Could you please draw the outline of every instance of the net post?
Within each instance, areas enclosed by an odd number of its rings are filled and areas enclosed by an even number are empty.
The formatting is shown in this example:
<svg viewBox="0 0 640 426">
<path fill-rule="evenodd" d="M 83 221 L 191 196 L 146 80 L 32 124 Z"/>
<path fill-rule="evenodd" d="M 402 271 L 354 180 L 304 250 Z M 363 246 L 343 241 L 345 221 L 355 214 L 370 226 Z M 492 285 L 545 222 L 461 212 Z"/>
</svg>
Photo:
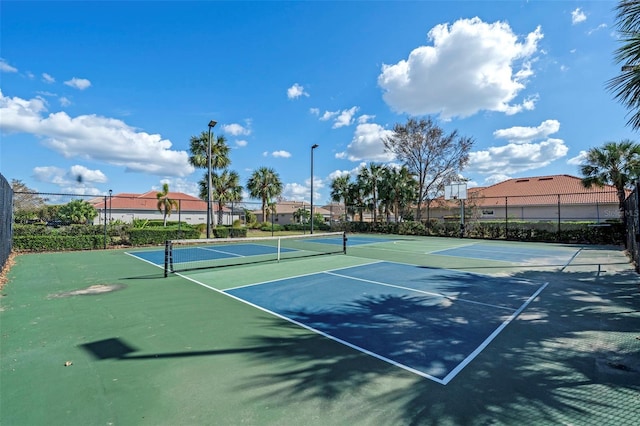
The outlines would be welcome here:
<svg viewBox="0 0 640 426">
<path fill-rule="evenodd" d="M 172 252 L 171 241 L 166 239 L 165 244 L 164 269 L 164 277 L 166 278 L 170 269 L 172 266 Z"/>
<path fill-rule="evenodd" d="M 277 259 L 278 263 L 280 261 L 281 247 L 281 238 L 278 238 L 277 241 Z"/>
<path fill-rule="evenodd" d="M 343 232 L 343 254 L 347 254 L 347 236 L 346 232 L 347 231 Z"/>
</svg>

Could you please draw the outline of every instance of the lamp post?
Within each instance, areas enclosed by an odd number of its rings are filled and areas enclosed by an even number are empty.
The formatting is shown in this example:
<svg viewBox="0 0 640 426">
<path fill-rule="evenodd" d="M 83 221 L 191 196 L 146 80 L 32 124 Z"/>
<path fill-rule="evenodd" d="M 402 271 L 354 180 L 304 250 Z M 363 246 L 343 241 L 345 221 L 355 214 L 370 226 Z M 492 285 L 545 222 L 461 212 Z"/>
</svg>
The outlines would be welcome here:
<svg viewBox="0 0 640 426">
<path fill-rule="evenodd" d="M 310 228 L 310 234 L 313 234 L 314 226 L 314 219 L 313 196 L 313 190 L 314 170 L 313 172 L 314 164 L 314 151 L 318 146 L 318 144 L 313 144 L 311 147 L 311 175 L 310 192 L 310 196 L 311 200 L 310 203 L 311 215 L 310 219 L 311 223 Z"/>
<path fill-rule="evenodd" d="M 112 220 L 112 191 L 113 190 L 109 189 L 109 222 L 113 221 Z"/>
<path fill-rule="evenodd" d="M 208 169 L 207 176 L 207 218 L 206 237 L 211 239 L 211 225 L 212 219 L 211 210 L 211 197 L 212 175 L 212 166 L 211 162 L 212 150 L 212 128 L 218 123 L 212 119 L 208 125 L 209 132 L 208 135 L 207 165 Z"/>
</svg>

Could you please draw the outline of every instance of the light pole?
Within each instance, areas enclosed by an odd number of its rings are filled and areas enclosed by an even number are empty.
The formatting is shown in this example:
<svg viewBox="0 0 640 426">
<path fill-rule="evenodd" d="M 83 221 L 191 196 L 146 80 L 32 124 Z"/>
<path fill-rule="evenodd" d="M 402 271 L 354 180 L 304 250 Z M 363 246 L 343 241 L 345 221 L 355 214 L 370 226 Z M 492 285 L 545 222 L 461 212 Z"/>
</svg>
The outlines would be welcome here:
<svg viewBox="0 0 640 426">
<path fill-rule="evenodd" d="M 207 176 L 207 218 L 206 237 L 211 239 L 211 225 L 212 219 L 211 210 L 211 197 L 212 175 L 212 166 L 211 162 L 212 150 L 212 128 L 218 123 L 212 119 L 208 125 L 209 132 L 208 135 L 207 165 L 208 169 Z"/>
<path fill-rule="evenodd" d="M 314 164 L 314 151 L 318 146 L 318 144 L 315 144 L 311 146 L 311 176 L 310 191 L 311 199 L 310 203 L 311 215 L 310 219 L 311 223 L 310 228 L 310 234 L 313 234 L 314 227 L 313 194 L 313 190 L 314 170 L 313 172 Z"/>
</svg>

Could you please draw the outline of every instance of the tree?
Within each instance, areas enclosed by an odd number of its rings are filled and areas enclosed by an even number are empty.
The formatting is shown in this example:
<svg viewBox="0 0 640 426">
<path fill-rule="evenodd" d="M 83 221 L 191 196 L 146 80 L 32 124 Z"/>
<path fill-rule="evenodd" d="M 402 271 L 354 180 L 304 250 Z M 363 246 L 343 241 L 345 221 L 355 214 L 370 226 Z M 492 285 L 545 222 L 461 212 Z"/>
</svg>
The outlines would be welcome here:
<svg viewBox="0 0 640 426">
<path fill-rule="evenodd" d="M 430 200 L 434 193 L 439 192 L 443 186 L 456 179 L 469 161 L 469 151 L 474 143 L 472 138 L 459 136 L 457 130 L 447 134 L 429 118 L 418 120 L 411 118 L 404 125 L 397 123 L 394 127 L 392 136 L 383 139 L 386 150 L 394 154 L 407 168 L 417 181 L 417 207 L 416 220 L 420 220 L 423 202 Z"/>
<path fill-rule="evenodd" d="M 192 155 L 189 158 L 189 163 L 195 167 L 207 169 L 208 167 L 208 154 L 209 136 L 208 132 L 204 131 L 198 136 L 192 136 L 190 139 L 190 151 Z M 229 153 L 230 149 L 226 143 L 226 139 L 222 134 L 216 137 L 218 138 L 212 139 L 211 152 L 211 164 L 212 170 L 224 169 L 230 165 Z"/>
<path fill-rule="evenodd" d="M 373 221 L 377 222 L 378 194 L 378 189 L 381 184 L 383 175 L 385 168 L 382 164 L 370 163 L 369 165 L 360 169 L 357 179 L 360 181 L 367 195 L 371 195 L 371 207 L 373 214 Z"/>
<path fill-rule="evenodd" d="M 188 162 L 195 167 L 207 169 L 207 172 L 199 183 L 200 188 L 205 188 L 200 195 L 203 200 L 214 201 L 209 199 L 209 195 L 207 189 L 211 184 L 211 191 L 214 192 L 213 183 L 208 181 L 208 167 L 209 133 L 204 131 L 198 136 L 192 136 L 190 139 L 190 149 L 191 155 Z M 211 157 L 212 181 L 215 171 L 227 168 L 231 162 L 229 156 L 230 149 L 226 142 L 226 138 L 222 135 L 219 136 L 211 141 Z M 209 221 L 214 218 L 208 218 Z"/>
<path fill-rule="evenodd" d="M 33 190 L 28 187 L 20 180 L 13 179 L 11 182 L 11 187 L 13 191 L 13 201 L 14 219 L 19 222 L 26 222 L 30 220 L 43 219 L 50 219 L 47 217 L 43 217 L 43 209 L 45 208 L 47 199 L 42 197 Z"/>
<path fill-rule="evenodd" d="M 283 185 L 278 174 L 271 168 L 265 167 L 261 167 L 254 171 L 248 180 L 246 187 L 251 197 L 261 200 L 262 204 L 262 220 L 266 222 L 267 216 L 267 205 L 270 204 L 272 199 L 281 196 L 283 189 Z"/>
<path fill-rule="evenodd" d="M 78 200 L 73 200 L 59 208 L 59 215 L 60 219 L 77 224 L 85 224 L 93 221 L 98 214 L 95 208 L 91 204 L 86 201 L 77 199 Z"/>
<path fill-rule="evenodd" d="M 223 220 L 223 208 L 230 202 L 238 202 L 242 200 L 242 190 L 243 188 L 239 183 L 240 178 L 237 172 L 233 171 L 224 170 L 221 174 L 215 173 L 212 174 L 212 198 L 218 202 L 218 224 L 221 224 Z M 206 194 L 206 186 L 204 190 Z"/>
<path fill-rule="evenodd" d="M 350 174 L 345 175 L 336 177 L 331 183 L 331 197 L 332 201 L 338 202 L 343 202 L 345 209 L 345 213 L 347 210 L 347 206 L 349 198 L 349 194 Z"/>
<path fill-rule="evenodd" d="M 387 214 L 387 221 L 389 221 L 389 212 L 393 211 L 396 223 L 399 219 L 403 215 L 404 211 L 416 197 L 417 191 L 417 183 L 405 165 L 400 168 L 392 167 L 385 168 L 381 186 L 380 187 L 380 202 L 385 206 L 385 210 Z"/>
<path fill-rule="evenodd" d="M 347 212 L 355 216 L 356 211 L 359 215 L 359 221 L 363 222 L 364 219 L 363 214 L 366 207 L 365 199 L 367 195 L 366 188 L 361 180 L 357 180 L 349 184 L 348 189 L 348 197 L 351 205 L 347 208 Z"/>
<path fill-rule="evenodd" d="M 625 190 L 635 183 L 640 176 L 640 145 L 630 140 L 624 140 L 619 143 L 613 142 L 607 142 L 603 146 L 589 149 L 586 156 L 585 163 L 581 167 L 581 172 L 583 176 L 582 183 L 585 188 L 590 188 L 594 186 L 603 187 L 606 183 L 615 186 L 619 202 L 619 207 L 623 209 L 626 196 Z"/>
<path fill-rule="evenodd" d="M 166 226 L 167 222 L 167 218 L 171 215 L 173 208 L 178 208 L 178 201 L 173 199 L 169 198 L 169 185 L 165 182 L 162 187 L 162 191 L 157 193 L 156 196 L 158 200 L 157 205 L 158 210 L 163 213 L 163 226 Z"/>
<path fill-rule="evenodd" d="M 607 81 L 607 89 L 613 93 L 614 97 L 618 100 L 628 109 L 631 116 L 627 124 L 635 130 L 640 129 L 640 3 L 636 0 L 622 0 L 616 8 L 616 26 L 620 34 L 619 39 L 623 44 L 615 52 L 614 58 L 621 66 L 621 74 Z"/>
<path fill-rule="evenodd" d="M 297 222 L 302 224 L 307 223 L 310 216 L 310 211 L 305 208 L 298 208 L 293 214 L 293 219 Z"/>
</svg>

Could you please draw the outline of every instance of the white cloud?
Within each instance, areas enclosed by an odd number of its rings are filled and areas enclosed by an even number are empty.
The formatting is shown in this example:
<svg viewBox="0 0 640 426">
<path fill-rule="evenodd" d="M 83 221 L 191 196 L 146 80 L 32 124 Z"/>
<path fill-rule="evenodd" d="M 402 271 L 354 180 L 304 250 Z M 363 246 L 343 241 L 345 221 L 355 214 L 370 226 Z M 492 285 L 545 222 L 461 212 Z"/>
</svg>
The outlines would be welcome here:
<svg viewBox="0 0 640 426">
<path fill-rule="evenodd" d="M 603 23 L 601 25 L 600 23 L 597 27 L 592 29 L 587 32 L 588 35 L 592 35 L 594 33 L 604 29 L 608 28 L 607 24 Z"/>
<path fill-rule="evenodd" d="M 310 201 L 310 179 L 306 179 L 304 184 L 294 183 L 287 183 L 284 185 L 282 194 L 284 199 L 294 201 Z M 321 192 L 325 185 L 323 180 L 316 177 L 314 180 L 314 194 L 313 192 L 314 203 L 322 198 L 323 196 Z"/>
<path fill-rule="evenodd" d="M 348 175 L 352 175 L 352 171 L 344 170 L 335 170 L 329 174 L 328 179 L 331 181 L 335 180 L 336 178 Z"/>
<path fill-rule="evenodd" d="M 383 92 L 383 97 L 387 104 L 397 112 L 415 115 L 438 114 L 444 119 L 470 116 L 482 110 L 502 112 L 510 114 L 535 108 L 535 96 L 519 103 L 515 102 L 516 96 L 525 89 L 526 80 L 532 76 L 531 64 L 538 49 L 537 43 L 543 36 L 539 26 L 521 41 L 506 22 L 486 23 L 476 17 L 456 21 L 452 25 L 440 24 L 431 29 L 427 36 L 434 44 L 415 48 L 407 59 L 392 65 L 384 65 L 377 81 Z"/>
<path fill-rule="evenodd" d="M 86 79 L 74 77 L 72 79 L 64 82 L 64 84 L 77 89 L 80 90 L 84 90 L 91 86 L 91 82 L 87 79 Z"/>
<path fill-rule="evenodd" d="M 43 73 L 42 76 L 42 80 L 47 83 L 51 83 L 50 84 L 55 82 L 55 78 L 54 78 L 50 75 L 46 73 Z"/>
<path fill-rule="evenodd" d="M 92 170 L 80 165 L 74 165 L 67 170 L 53 166 L 42 166 L 33 168 L 33 176 L 37 181 L 49 183 L 59 186 L 65 193 L 89 195 L 99 195 L 100 191 L 93 185 L 107 182 L 106 176 L 99 170 Z"/>
<path fill-rule="evenodd" d="M 309 94 L 305 91 L 303 86 L 299 85 L 300 84 L 296 83 L 294 85 L 287 89 L 287 97 L 290 99 L 295 99 L 301 96 L 304 96 L 309 97 Z"/>
<path fill-rule="evenodd" d="M 364 114 L 360 116 L 359 116 L 357 120 L 358 123 L 365 123 L 369 122 L 374 119 L 375 119 L 375 115 L 368 115 Z"/>
<path fill-rule="evenodd" d="M 18 71 L 18 69 L 8 64 L 5 60 L 0 58 L 0 72 L 3 72 L 14 73 Z"/>
<path fill-rule="evenodd" d="M 223 125 L 222 127 L 223 131 L 224 131 L 234 136 L 243 135 L 247 135 L 251 134 L 251 130 L 250 129 L 246 127 L 236 123 L 231 123 L 233 124 Z"/>
<path fill-rule="evenodd" d="M 585 13 L 580 9 L 582 8 L 577 8 L 571 12 L 571 16 L 572 24 L 575 25 L 582 22 L 586 21 L 587 17 Z"/>
<path fill-rule="evenodd" d="M 68 98 L 64 97 L 60 97 L 59 100 L 61 106 L 65 107 L 71 105 L 71 101 Z"/>
<path fill-rule="evenodd" d="M 574 166 L 579 166 L 585 164 L 587 159 L 587 151 L 581 150 L 578 155 L 567 160 L 567 164 Z"/>
<path fill-rule="evenodd" d="M 541 168 L 546 166 L 558 159 L 563 157 L 567 154 L 568 149 L 563 140 L 550 138 L 544 141 L 536 143 L 510 143 L 506 145 L 498 147 L 491 147 L 485 150 L 471 152 L 469 156 L 469 163 L 465 171 L 488 175 L 507 174 L 515 174 L 523 171 Z"/>
<path fill-rule="evenodd" d="M 494 174 L 486 178 L 483 183 L 483 186 L 488 186 L 503 182 L 512 178 L 512 176 L 507 175 L 497 173 L 499 174 Z M 471 187 L 478 186 L 480 185 L 468 185 L 468 187 Z"/>
<path fill-rule="evenodd" d="M 558 132 L 560 128 L 560 123 L 556 120 L 546 120 L 536 127 L 522 127 L 516 126 L 506 129 L 495 130 L 493 136 L 500 139 L 506 139 L 510 142 L 515 143 L 525 143 L 534 140 L 546 138 L 550 135 Z"/>
<path fill-rule="evenodd" d="M 384 129 L 382 126 L 374 123 L 363 123 L 357 125 L 353 138 L 346 151 L 338 153 L 334 156 L 339 159 L 347 159 L 351 161 L 375 161 L 386 162 L 394 159 L 394 155 L 385 151 L 383 142 L 383 138 L 391 136 L 393 131 Z"/>
<path fill-rule="evenodd" d="M 123 167 L 128 171 L 167 176 L 187 176 L 195 170 L 188 162 L 188 153 L 184 151 L 171 150 L 172 142 L 166 139 L 162 139 L 160 135 L 143 132 L 129 126 L 121 120 L 94 115 L 82 115 L 71 118 L 66 112 L 47 113 L 46 104 L 41 98 L 26 100 L 17 97 L 11 98 L 5 97 L 0 90 L 0 131 L 7 133 L 29 133 L 44 139 L 42 144 L 68 158 L 81 158 Z"/>
<path fill-rule="evenodd" d="M 339 128 L 343 127 L 348 126 L 354 123 L 354 116 L 359 109 L 359 107 L 355 106 L 348 109 L 335 111 L 326 111 L 320 116 L 319 110 L 315 108 L 310 109 L 311 113 L 318 116 L 320 121 L 327 121 L 334 118 L 334 123 L 332 128 Z M 367 117 L 372 118 L 373 116 L 364 116 L 366 121 Z"/>
<path fill-rule="evenodd" d="M 333 117 L 334 117 L 339 114 L 339 111 L 332 112 L 328 111 L 325 111 L 323 115 L 319 116 L 319 120 L 323 121 L 327 121 Z M 315 115 L 319 115 L 319 111 L 317 108 L 313 108 L 312 111 Z"/>
<path fill-rule="evenodd" d="M 277 150 L 279 151 L 275 151 L 270 154 L 274 157 L 279 158 L 289 158 L 291 157 L 291 153 L 288 152 L 283 150 Z"/>
<path fill-rule="evenodd" d="M 338 128 L 348 126 L 352 124 L 354 120 L 353 118 L 355 114 L 359 109 L 359 108 L 355 106 L 349 109 L 341 111 L 336 118 L 332 128 Z"/>
<path fill-rule="evenodd" d="M 169 186 L 171 192 L 179 192 L 187 194 L 195 197 L 199 197 L 199 188 L 197 182 L 191 182 L 187 180 L 180 178 L 174 178 L 170 179 L 161 179 L 160 182 L 161 185 L 156 186 L 152 186 L 152 191 L 161 191 L 162 189 L 161 184 L 167 183 Z"/>
<path fill-rule="evenodd" d="M 249 143 L 245 140 L 236 140 L 235 143 L 236 147 L 246 147 L 248 144 Z"/>
</svg>

